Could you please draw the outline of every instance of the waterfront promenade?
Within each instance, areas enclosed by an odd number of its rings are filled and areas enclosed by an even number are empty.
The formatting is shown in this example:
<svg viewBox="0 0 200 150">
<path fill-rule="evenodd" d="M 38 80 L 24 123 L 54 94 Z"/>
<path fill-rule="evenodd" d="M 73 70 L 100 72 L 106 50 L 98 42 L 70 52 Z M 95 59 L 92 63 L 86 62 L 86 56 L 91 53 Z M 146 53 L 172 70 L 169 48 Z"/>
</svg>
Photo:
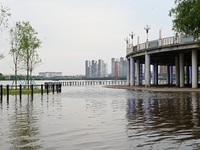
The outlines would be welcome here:
<svg viewBox="0 0 200 150">
<path fill-rule="evenodd" d="M 161 35 L 161 30 L 159 33 L 159 37 L 157 40 L 149 41 L 147 36 L 146 42 L 142 43 L 139 42 L 139 36 L 138 41 L 136 45 L 133 45 L 133 36 L 131 36 L 131 43 L 127 38 L 126 43 L 127 73 L 127 83 L 129 86 L 133 86 L 137 85 L 138 86 L 142 84 L 143 72 L 144 74 L 145 87 L 148 88 L 152 86 L 151 81 L 152 80 L 154 85 L 159 85 L 158 80 L 159 69 L 158 66 L 167 66 L 167 85 L 174 83 L 173 78 L 175 77 L 176 86 L 182 88 L 190 84 L 193 89 L 198 88 L 198 77 L 199 79 L 198 70 L 200 62 L 199 53 L 200 55 L 199 47 L 196 40 L 192 36 L 186 37 L 182 35 L 178 35 L 170 37 L 162 38 Z"/>
<path fill-rule="evenodd" d="M 200 88 L 183 87 L 182 88 L 174 86 L 176 85 L 171 85 L 169 86 L 164 84 L 162 85 L 151 85 L 151 87 L 145 87 L 144 85 L 140 86 L 136 86 L 122 85 L 107 85 L 103 87 L 110 88 L 122 89 L 137 90 L 149 91 L 158 92 L 200 92 Z"/>
</svg>

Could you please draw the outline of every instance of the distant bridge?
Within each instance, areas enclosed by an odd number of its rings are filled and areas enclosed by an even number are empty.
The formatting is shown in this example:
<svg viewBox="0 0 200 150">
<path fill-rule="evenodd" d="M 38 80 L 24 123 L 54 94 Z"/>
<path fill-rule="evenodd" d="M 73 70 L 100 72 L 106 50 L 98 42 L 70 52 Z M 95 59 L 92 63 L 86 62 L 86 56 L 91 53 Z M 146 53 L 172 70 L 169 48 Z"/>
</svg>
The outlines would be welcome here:
<svg viewBox="0 0 200 150">
<path fill-rule="evenodd" d="M 176 83 L 175 81 L 177 87 L 183 87 L 186 85 L 191 85 L 192 88 L 198 88 L 198 68 L 200 64 L 200 50 L 197 43 L 193 37 L 176 36 L 171 36 L 173 37 L 161 38 L 161 35 L 158 40 L 148 41 L 148 40 L 144 43 L 139 44 L 139 37 L 137 45 L 130 44 L 127 39 L 126 41 L 127 45 L 126 46 L 127 70 L 127 84 L 131 86 L 137 85 L 141 85 L 141 71 L 144 69 L 141 69 L 141 64 L 144 64 L 145 68 L 144 67 L 145 81 L 145 87 L 150 87 L 151 79 L 151 67 L 152 69 L 152 79 L 153 84 L 158 85 L 158 65 L 167 66 L 167 84 L 173 83 L 173 71 L 172 69 L 175 65 L 175 75 Z"/>
<path fill-rule="evenodd" d="M 60 84 L 63 86 L 79 86 L 83 85 L 81 86 L 90 85 L 122 85 L 126 84 L 126 80 L 84 80 L 86 81 L 78 80 L 73 80 L 75 81 L 70 80 L 68 81 L 64 81 L 58 82 L 60 81 L 56 82 L 45 82 L 45 85 L 51 85 L 59 83 Z"/>
</svg>

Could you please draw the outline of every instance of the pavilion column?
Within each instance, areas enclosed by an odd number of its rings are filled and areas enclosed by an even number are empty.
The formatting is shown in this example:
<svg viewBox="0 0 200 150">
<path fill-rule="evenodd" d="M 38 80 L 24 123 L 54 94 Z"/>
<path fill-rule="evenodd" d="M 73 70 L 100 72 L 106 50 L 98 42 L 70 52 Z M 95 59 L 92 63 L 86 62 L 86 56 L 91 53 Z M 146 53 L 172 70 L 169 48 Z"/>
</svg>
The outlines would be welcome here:
<svg viewBox="0 0 200 150">
<path fill-rule="evenodd" d="M 167 83 L 169 86 L 170 82 L 170 67 L 168 63 L 167 68 Z"/>
<path fill-rule="evenodd" d="M 129 87 L 130 83 L 130 59 L 127 59 L 127 84 Z"/>
<path fill-rule="evenodd" d="M 170 84 L 173 84 L 173 66 L 170 66 Z"/>
<path fill-rule="evenodd" d="M 192 88 L 198 88 L 198 69 L 197 54 L 197 50 L 192 50 Z"/>
<path fill-rule="evenodd" d="M 179 76 L 179 58 L 177 57 L 175 57 L 175 61 L 176 73 L 176 86 L 179 87 L 180 86 L 180 82 L 178 81 L 180 81 Z"/>
<path fill-rule="evenodd" d="M 140 61 L 141 60 L 137 59 L 136 62 L 137 76 L 137 80 L 136 85 L 138 85 L 139 87 L 140 83 Z"/>
<path fill-rule="evenodd" d="M 158 64 L 156 62 L 155 67 L 155 85 L 158 85 Z"/>
<path fill-rule="evenodd" d="M 142 86 L 143 82 L 143 64 L 140 64 L 140 83 Z"/>
<path fill-rule="evenodd" d="M 180 87 L 184 87 L 185 83 L 183 82 L 185 81 L 184 78 L 184 54 L 179 54 L 179 58 L 180 68 L 179 67 L 180 75 Z"/>
<path fill-rule="evenodd" d="M 150 55 L 146 53 L 145 56 L 145 87 L 150 87 Z"/>
<path fill-rule="evenodd" d="M 155 69 L 155 65 L 152 65 L 152 84 L 155 84 L 155 71 L 154 73 Z M 151 82 L 151 77 L 150 79 L 150 84 Z M 150 67 L 151 67 L 151 66 L 150 65 Z M 151 72 L 151 71 L 150 70 L 150 72 Z"/>
<path fill-rule="evenodd" d="M 155 64 L 151 67 L 153 67 L 152 74 L 152 79 L 154 86 L 156 82 L 156 68 Z"/>
<path fill-rule="evenodd" d="M 189 64 L 190 63 L 186 62 L 186 84 L 189 85 Z"/>
<path fill-rule="evenodd" d="M 189 81 L 192 85 L 192 66 L 189 66 L 189 71 L 190 81 Z"/>
<path fill-rule="evenodd" d="M 135 62 L 133 57 L 131 57 L 130 60 L 130 86 L 134 86 L 135 84 Z"/>
</svg>

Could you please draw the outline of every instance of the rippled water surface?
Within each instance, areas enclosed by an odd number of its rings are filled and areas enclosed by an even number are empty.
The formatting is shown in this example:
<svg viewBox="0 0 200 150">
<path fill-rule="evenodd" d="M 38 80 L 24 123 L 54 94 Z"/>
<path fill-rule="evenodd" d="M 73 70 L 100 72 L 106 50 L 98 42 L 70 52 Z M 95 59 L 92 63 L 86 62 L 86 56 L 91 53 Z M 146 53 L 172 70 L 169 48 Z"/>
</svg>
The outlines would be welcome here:
<svg viewBox="0 0 200 150">
<path fill-rule="evenodd" d="M 138 91 L 119 89 L 113 89 L 105 88 L 99 85 L 85 86 L 63 87 L 62 93 L 45 95 L 36 94 L 32 101 L 30 96 L 24 95 L 20 101 L 18 96 L 10 96 L 9 102 L 5 96 L 0 106 L 0 149 L 11 149 L 16 150 L 28 149 L 32 150 L 43 149 L 69 149 L 73 150 L 86 149 L 86 150 L 93 149 L 97 150 L 114 149 L 124 150 L 131 149 L 137 149 L 141 150 L 146 149 L 200 149 L 200 95 L 197 93 L 159 93 L 144 91 Z"/>
</svg>

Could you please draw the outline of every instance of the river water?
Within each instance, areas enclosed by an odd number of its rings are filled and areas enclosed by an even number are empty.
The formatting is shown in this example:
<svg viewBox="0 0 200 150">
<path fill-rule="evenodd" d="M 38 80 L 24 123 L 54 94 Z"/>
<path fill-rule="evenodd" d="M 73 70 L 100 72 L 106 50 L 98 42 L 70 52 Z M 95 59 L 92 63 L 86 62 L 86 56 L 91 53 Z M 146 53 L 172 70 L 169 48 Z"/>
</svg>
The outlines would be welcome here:
<svg viewBox="0 0 200 150">
<path fill-rule="evenodd" d="M 27 95 L 23 95 L 21 102 L 18 96 L 10 96 L 8 102 L 5 95 L 0 107 L 0 149 L 3 150 L 11 149 L 16 150 L 35 150 L 39 149 L 52 150 L 94 150 L 116 149 L 123 150 L 134 149 L 138 150 L 155 149 L 200 149 L 200 94 L 193 92 L 189 93 L 185 92 L 173 93 L 166 92 L 166 93 L 155 92 L 105 88 L 100 85 L 89 85 L 85 86 L 62 86 L 62 93 L 45 95 L 35 94 L 33 98 Z"/>
</svg>

